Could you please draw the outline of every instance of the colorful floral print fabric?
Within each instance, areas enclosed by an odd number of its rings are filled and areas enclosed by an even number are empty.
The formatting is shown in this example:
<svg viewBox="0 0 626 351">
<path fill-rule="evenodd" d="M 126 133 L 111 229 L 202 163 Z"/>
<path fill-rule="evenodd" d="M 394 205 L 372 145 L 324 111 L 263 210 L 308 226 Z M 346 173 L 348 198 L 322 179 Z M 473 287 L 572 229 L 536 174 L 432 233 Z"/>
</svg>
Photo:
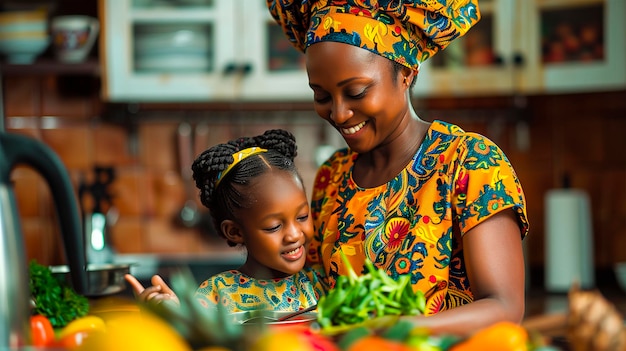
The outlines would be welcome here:
<svg viewBox="0 0 626 351">
<path fill-rule="evenodd" d="M 220 304 L 229 312 L 235 312 L 264 309 L 278 311 L 297 311 L 316 304 L 318 299 L 323 295 L 325 290 L 323 282 L 318 273 L 309 267 L 305 267 L 301 272 L 285 278 L 264 280 L 250 277 L 237 270 L 229 270 L 215 275 L 201 283 L 195 294 L 196 300 L 206 308 Z"/>
<path fill-rule="evenodd" d="M 464 265 L 462 236 L 474 227 L 494 214 L 507 209 L 514 209 L 523 237 L 528 233 L 528 226 L 524 195 L 518 179 L 508 159 L 492 141 L 478 134 L 465 132 L 455 125 L 435 120 L 431 125 L 417 153 L 403 171 L 388 183 L 374 188 L 362 189 L 352 180 L 352 168 L 358 154 L 347 149 L 339 150 L 318 170 L 313 190 L 312 211 L 316 233 L 308 254 L 309 264 L 323 268 L 327 277 L 329 286 L 333 287 L 338 276 L 346 274 L 339 250 L 344 252 L 357 272 L 362 268 L 366 257 L 392 277 L 410 273 L 413 289 L 425 292 L 427 299 L 427 315 L 474 301 Z"/>
<path fill-rule="evenodd" d="M 477 0 L 406 0 L 402 1 L 380 0 L 267 0 L 267 5 L 273 17 L 296 48 L 304 52 L 308 46 L 318 42 L 327 41 L 341 42 L 360 47 L 404 65 L 415 70 L 419 69 L 419 64 L 447 46 L 454 39 L 465 34 L 481 18 Z"/>
</svg>

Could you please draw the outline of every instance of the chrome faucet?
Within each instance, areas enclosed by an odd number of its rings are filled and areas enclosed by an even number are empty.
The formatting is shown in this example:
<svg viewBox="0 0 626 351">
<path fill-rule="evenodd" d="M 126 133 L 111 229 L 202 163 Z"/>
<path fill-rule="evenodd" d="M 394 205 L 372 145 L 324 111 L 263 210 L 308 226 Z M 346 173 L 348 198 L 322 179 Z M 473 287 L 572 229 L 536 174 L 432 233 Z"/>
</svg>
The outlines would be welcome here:
<svg viewBox="0 0 626 351">
<path fill-rule="evenodd" d="M 76 196 L 66 169 L 56 154 L 45 144 L 35 139 L 21 135 L 8 133 L 0 131 L 0 349 L 24 347 L 31 344 L 30 325 L 30 297 L 29 278 L 22 232 L 15 197 L 10 178 L 11 171 L 18 163 L 33 167 L 47 182 L 53 196 L 67 260 L 70 270 L 73 286 L 77 293 L 82 294 L 87 291 L 87 282 L 86 263 L 81 224 Z"/>
</svg>

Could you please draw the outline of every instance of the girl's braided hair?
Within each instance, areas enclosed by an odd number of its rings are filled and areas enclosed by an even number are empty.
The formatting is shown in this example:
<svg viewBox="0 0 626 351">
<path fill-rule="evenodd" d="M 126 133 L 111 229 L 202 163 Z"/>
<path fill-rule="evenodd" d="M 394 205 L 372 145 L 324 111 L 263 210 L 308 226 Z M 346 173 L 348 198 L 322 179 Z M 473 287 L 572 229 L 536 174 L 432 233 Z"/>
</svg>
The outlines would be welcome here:
<svg viewBox="0 0 626 351">
<path fill-rule="evenodd" d="M 192 166 L 193 176 L 196 186 L 200 191 L 200 199 L 203 205 L 209 209 L 216 229 L 220 235 L 224 237 L 220 223 L 227 219 L 236 220 L 235 211 L 249 206 L 249 199 L 245 187 L 250 183 L 252 179 L 266 172 L 272 168 L 288 171 L 295 175 L 301 180 L 293 160 L 297 154 L 297 148 L 295 138 L 290 132 L 280 129 L 268 130 L 261 135 L 250 137 L 243 137 L 213 146 L 201 153 L 195 160 Z M 224 175 L 217 185 L 219 175 L 234 162 L 233 154 L 251 147 L 260 147 L 268 150 L 266 152 L 255 154 L 243 159 Z M 230 246 L 237 245 L 229 241 Z"/>
</svg>

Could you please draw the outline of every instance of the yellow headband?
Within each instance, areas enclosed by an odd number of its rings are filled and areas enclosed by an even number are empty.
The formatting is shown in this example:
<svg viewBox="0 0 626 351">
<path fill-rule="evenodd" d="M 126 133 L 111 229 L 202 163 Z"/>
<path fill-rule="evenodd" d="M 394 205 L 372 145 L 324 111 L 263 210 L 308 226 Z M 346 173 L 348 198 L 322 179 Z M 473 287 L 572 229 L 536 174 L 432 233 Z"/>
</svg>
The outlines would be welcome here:
<svg viewBox="0 0 626 351">
<path fill-rule="evenodd" d="M 265 152 L 268 150 L 260 147 L 250 147 L 237 152 L 233 156 L 234 161 L 223 171 L 218 174 L 216 184 L 216 188 L 221 181 L 232 168 L 237 164 L 246 158 L 253 155 Z"/>
</svg>

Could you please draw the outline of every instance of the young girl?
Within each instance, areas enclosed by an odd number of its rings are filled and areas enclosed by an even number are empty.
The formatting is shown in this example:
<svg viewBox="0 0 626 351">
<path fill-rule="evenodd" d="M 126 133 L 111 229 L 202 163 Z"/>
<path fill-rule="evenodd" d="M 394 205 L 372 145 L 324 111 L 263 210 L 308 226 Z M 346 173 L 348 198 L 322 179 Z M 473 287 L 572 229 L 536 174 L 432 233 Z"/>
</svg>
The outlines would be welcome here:
<svg viewBox="0 0 626 351">
<path fill-rule="evenodd" d="M 202 282 L 195 294 L 198 301 L 206 307 L 220 303 L 230 312 L 262 309 L 280 311 L 295 311 L 313 306 L 324 291 L 322 281 L 313 270 L 304 267 L 307 252 L 313 233 L 313 225 L 304 186 L 295 166 L 296 144 L 292 134 L 283 130 L 268 130 L 263 135 L 241 138 L 211 147 L 202 153 L 194 162 L 192 168 L 195 182 L 200 191 L 201 202 L 209 209 L 219 234 L 225 238 L 230 246 L 243 245 L 247 250 L 247 260 L 240 268 L 219 273 Z M 153 277 L 152 286 L 145 289 L 135 278 L 130 275 L 126 278 L 141 301 L 178 300 L 174 292 L 157 276 Z"/>
</svg>

